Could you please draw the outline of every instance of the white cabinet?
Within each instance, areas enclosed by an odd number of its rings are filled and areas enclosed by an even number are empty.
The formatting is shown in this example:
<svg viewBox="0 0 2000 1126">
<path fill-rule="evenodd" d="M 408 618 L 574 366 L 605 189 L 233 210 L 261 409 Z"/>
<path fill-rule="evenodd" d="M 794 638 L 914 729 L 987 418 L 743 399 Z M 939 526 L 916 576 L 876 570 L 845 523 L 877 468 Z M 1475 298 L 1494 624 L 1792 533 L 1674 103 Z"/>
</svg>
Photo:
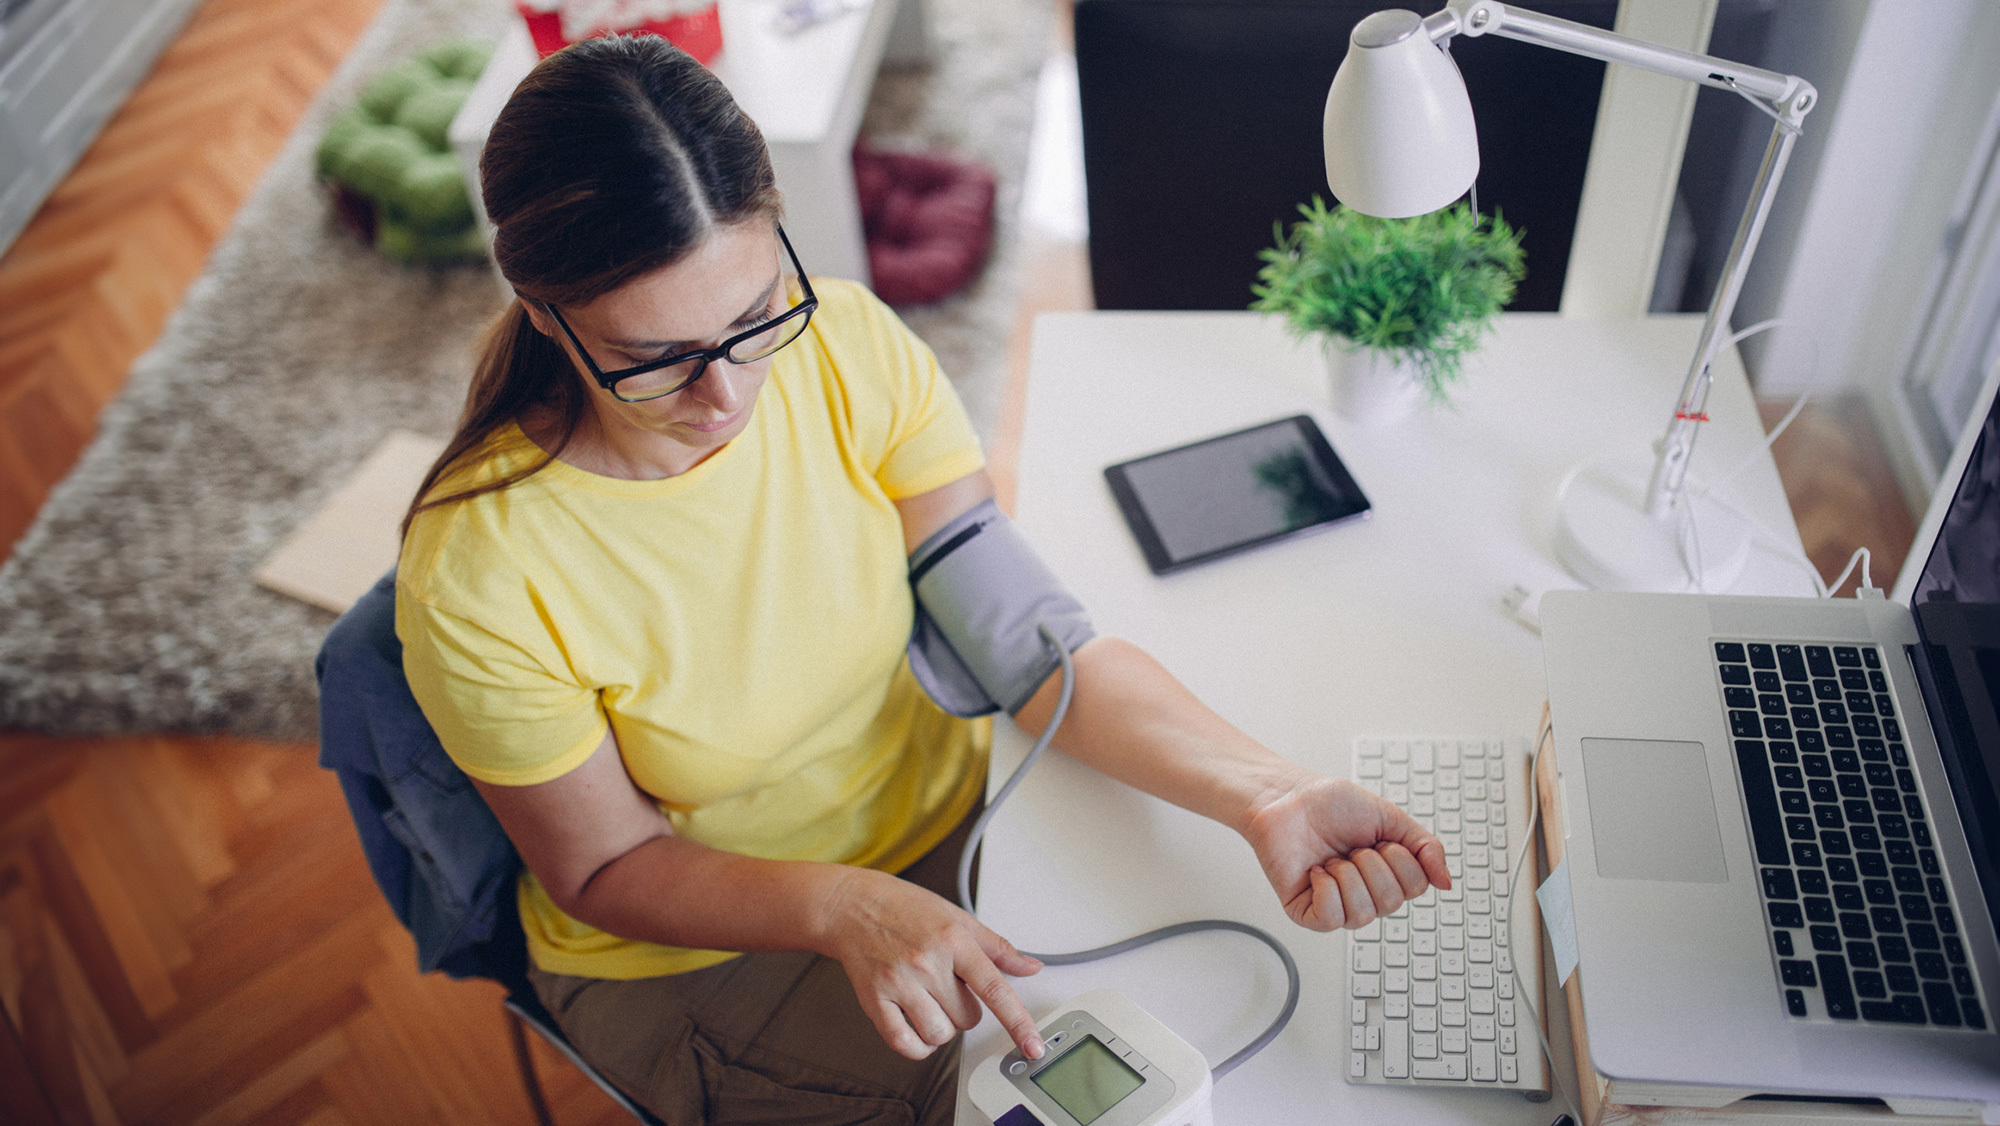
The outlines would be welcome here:
<svg viewBox="0 0 2000 1126">
<path fill-rule="evenodd" d="M 0 251 L 10 244 L 182 26 L 197 0 L 0 0 Z"/>
</svg>

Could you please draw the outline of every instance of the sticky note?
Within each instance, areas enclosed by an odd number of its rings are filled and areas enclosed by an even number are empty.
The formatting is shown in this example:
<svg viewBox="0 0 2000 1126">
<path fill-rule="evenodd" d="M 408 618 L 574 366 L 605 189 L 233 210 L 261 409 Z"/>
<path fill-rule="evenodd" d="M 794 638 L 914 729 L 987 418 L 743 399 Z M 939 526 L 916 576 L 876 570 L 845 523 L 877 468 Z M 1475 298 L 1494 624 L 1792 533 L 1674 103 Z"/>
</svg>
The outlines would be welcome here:
<svg viewBox="0 0 2000 1126">
<path fill-rule="evenodd" d="M 1578 954 L 1566 856 L 1538 887 L 1536 893 L 1543 921 L 1549 935 L 1559 985 L 1565 985 L 1578 964 Z"/>
</svg>

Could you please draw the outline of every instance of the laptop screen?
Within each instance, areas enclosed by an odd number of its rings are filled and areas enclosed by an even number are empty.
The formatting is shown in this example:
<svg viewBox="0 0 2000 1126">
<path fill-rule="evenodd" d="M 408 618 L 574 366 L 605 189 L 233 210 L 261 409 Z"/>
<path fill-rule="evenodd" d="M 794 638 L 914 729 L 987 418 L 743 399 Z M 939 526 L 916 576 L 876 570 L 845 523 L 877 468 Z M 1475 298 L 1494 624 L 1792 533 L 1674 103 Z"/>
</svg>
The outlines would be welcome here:
<svg viewBox="0 0 2000 1126">
<path fill-rule="evenodd" d="M 1923 644 L 1914 656 L 1932 722 L 1986 897 L 2000 926 L 2000 398 L 1990 408 L 1910 600 Z"/>
</svg>

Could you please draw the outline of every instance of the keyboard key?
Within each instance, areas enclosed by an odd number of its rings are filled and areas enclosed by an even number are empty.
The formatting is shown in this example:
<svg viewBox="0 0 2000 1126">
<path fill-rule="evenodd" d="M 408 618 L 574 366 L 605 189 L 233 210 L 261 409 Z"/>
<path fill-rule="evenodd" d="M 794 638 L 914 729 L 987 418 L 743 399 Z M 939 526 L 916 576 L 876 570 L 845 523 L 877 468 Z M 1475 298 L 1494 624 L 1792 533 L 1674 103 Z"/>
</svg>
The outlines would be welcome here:
<svg viewBox="0 0 2000 1126">
<path fill-rule="evenodd" d="M 1825 646 L 1805 646 L 1805 655 L 1809 668 L 1815 677 L 1831 677 L 1835 675 L 1835 666 L 1829 648 Z"/>
<path fill-rule="evenodd" d="M 1471 1058 L 1471 1073 L 1474 1081 L 1491 1082 L 1498 1079 L 1497 1059 L 1494 1045 L 1489 1043 L 1476 1043 L 1472 1045 Z"/>
<path fill-rule="evenodd" d="M 1777 766 L 1771 771 L 1778 787 L 1793 789 L 1802 789 L 1805 784 L 1800 768 L 1795 766 Z"/>
<path fill-rule="evenodd" d="M 1805 681 L 1809 676 L 1800 645 L 1779 645 L 1775 648 L 1780 671 L 1787 681 Z M 1718 653 L 1718 659 L 1727 659 L 1722 657 Z"/>
<path fill-rule="evenodd" d="M 1901 915 L 1895 909 L 1884 907 L 1869 908 L 1870 920 L 1878 932 L 1893 934 L 1901 931 L 1903 921 Z"/>
<path fill-rule="evenodd" d="M 1749 810 L 1753 839 L 1760 862 L 1772 865 L 1783 865 L 1789 859 L 1786 853 L 1784 833 L 1762 742 L 1741 738 L 1735 744 L 1740 776 Z"/>
<path fill-rule="evenodd" d="M 1757 696 L 1757 706 L 1763 715 L 1785 717 L 1789 715 L 1789 707 L 1784 697 L 1779 694 L 1768 693 Z"/>
<path fill-rule="evenodd" d="M 1831 923 L 1835 921 L 1836 915 L 1835 909 L 1831 900 L 1818 897 L 1809 897 L 1804 902 L 1806 917 L 1813 922 L 1820 923 Z"/>
<path fill-rule="evenodd" d="M 1828 895 L 1828 883 L 1827 876 L 1824 872 L 1816 871 L 1801 871 L 1796 874 L 1797 881 L 1802 892 L 1809 894 Z"/>
<path fill-rule="evenodd" d="M 1790 932 L 1786 930 L 1775 930 L 1772 935 L 1774 947 L 1781 957 L 1792 957 L 1794 953 L 1794 945 Z"/>
<path fill-rule="evenodd" d="M 1909 962 L 1911 953 L 1907 940 L 1901 936 L 1880 936 L 1876 942 L 1884 962 Z"/>
<path fill-rule="evenodd" d="M 1789 900 L 1797 898 L 1796 886 L 1791 871 L 1785 868 L 1763 868 L 1762 873 L 1764 892 L 1767 899 L 1782 900 Z"/>
<path fill-rule="evenodd" d="M 1933 842 L 1930 832 L 1926 823 L 1922 821 L 1914 821 L 1910 825 L 1912 839 L 1920 847 L 1931 847 Z"/>
<path fill-rule="evenodd" d="M 1781 979 L 1787 986 L 1814 987 L 1818 983 L 1813 963 L 1801 960 L 1780 960 Z"/>
<path fill-rule="evenodd" d="M 1802 991 L 1798 989 L 1787 989 L 1785 995 L 1788 1010 L 1794 1017 L 1804 1017 L 1808 1015 L 1807 1005 Z"/>
<path fill-rule="evenodd" d="M 1801 764 L 1807 777 L 1824 778 L 1830 778 L 1832 773 L 1830 761 L 1826 755 L 1820 754 L 1804 754 L 1801 759 Z"/>
<path fill-rule="evenodd" d="M 1906 964 L 1892 962 L 1884 966 L 1884 972 L 1891 989 L 1899 993 L 1914 993 L 1918 988 L 1918 980 L 1914 968 Z"/>
<path fill-rule="evenodd" d="M 1834 952 L 1842 950 L 1842 942 L 1838 928 L 1830 925 L 1814 925 L 1808 929 L 1815 950 L 1821 952 Z"/>
<path fill-rule="evenodd" d="M 1858 647 L 1844 646 L 1837 646 L 1833 648 L 1833 653 L 1836 664 L 1843 668 L 1858 667 L 1861 663 L 1860 653 Z"/>
<path fill-rule="evenodd" d="M 1828 726 L 1824 732 L 1829 748 L 1852 748 L 1854 744 L 1854 736 L 1851 730 L 1845 726 Z"/>
<path fill-rule="evenodd" d="M 1795 841 L 1803 840 L 1808 841 L 1816 840 L 1817 835 L 1812 817 L 1794 816 L 1786 818 L 1786 831 L 1789 838 Z"/>
<path fill-rule="evenodd" d="M 1872 929 L 1867 915 L 1859 912 L 1841 914 L 1839 921 L 1842 934 L 1847 938 L 1864 940 L 1872 937 Z"/>
<path fill-rule="evenodd" d="M 1867 1020 L 1887 1023 L 1920 1024 L 1928 1022 L 1921 998 L 1913 996 L 1899 996 L 1889 1001 L 1879 1002 L 1863 1002 L 1861 1007 Z"/>
<path fill-rule="evenodd" d="M 1837 908 L 1842 911 L 1855 911 L 1865 909 L 1866 904 L 1859 888 L 1850 884 L 1841 884 L 1834 889 L 1833 900 Z"/>
<path fill-rule="evenodd" d="M 1952 978 L 1954 986 L 1961 995 L 1970 996 L 1976 993 L 1975 983 L 1969 967 L 1964 965 L 1954 965 L 1952 969 Z"/>
<path fill-rule="evenodd" d="M 1924 879 L 1915 867 L 1898 867 L 1893 870 L 1893 885 L 1898 893 L 1911 893 L 1922 894 L 1925 889 Z"/>
<path fill-rule="evenodd" d="M 1850 836 L 1855 848 L 1860 849 L 1877 849 L 1881 847 L 1883 841 L 1877 828 L 1860 824 L 1850 826 Z"/>
<path fill-rule="evenodd" d="M 1915 950 L 1940 950 L 1939 936 L 1934 926 L 1926 923 L 1911 923 L 1905 928 L 1911 947 Z"/>
<path fill-rule="evenodd" d="M 1852 972 L 1853 988 L 1858 997 L 1870 999 L 1882 999 L 1887 997 L 1887 990 L 1882 976 L 1879 972 L 1858 969 Z"/>
<path fill-rule="evenodd" d="M 1777 668 L 1774 650 L 1770 644 L 1760 643 L 1750 643 L 1746 647 L 1749 658 L 1749 662 L 1755 669 L 1773 669 Z"/>
<path fill-rule="evenodd" d="M 1410 1045 L 1406 1023 L 1399 1020 L 1385 1021 L 1383 1039 L 1383 1075 L 1388 1078 L 1408 1078 L 1410 1069 L 1409 1051 Z"/>
<path fill-rule="evenodd" d="M 1961 1025 L 1956 997 L 1948 982 L 1927 982 L 1924 987 L 1923 995 L 1931 1022 L 1943 1027 L 1957 1027 Z"/>
<path fill-rule="evenodd" d="M 1958 1004 L 1965 1025 L 1971 1028 L 1982 1030 L 1986 1028 L 1986 1021 L 1981 1006 L 1976 998 L 1970 996 L 1960 997 Z"/>
<path fill-rule="evenodd" d="M 1931 877 L 1926 880 L 1926 889 L 1933 903 L 1943 905 L 1949 902 L 1948 890 L 1942 877 Z"/>
<path fill-rule="evenodd" d="M 1714 647 L 1717 661 L 1723 662 L 1746 663 L 1747 657 L 1742 644 L 1734 642 L 1717 642 Z"/>
<path fill-rule="evenodd" d="M 1936 926 L 1940 934 L 1957 934 L 1957 924 L 1949 906 L 1936 906 L 1933 911 Z"/>
<path fill-rule="evenodd" d="M 1868 683 L 1865 672 L 1858 668 L 1842 668 L 1838 674 L 1838 680 L 1843 688 L 1850 691 L 1867 689 Z"/>
<path fill-rule="evenodd" d="M 1732 735 L 1739 739 L 1756 739 L 1762 735 L 1762 727 L 1760 718 L 1757 712 L 1748 710 L 1729 710 L 1729 717 Z"/>
<path fill-rule="evenodd" d="M 1868 902 L 1875 905 L 1896 905 L 1896 899 L 1894 891 L 1889 881 L 1884 879 L 1866 879 L 1862 885 Z"/>
<path fill-rule="evenodd" d="M 1875 947 L 1868 942 L 1851 942 L 1846 944 L 1846 952 L 1850 965 L 1858 969 L 1874 969 L 1880 966 Z"/>
<path fill-rule="evenodd" d="M 1792 859 L 1797 866 L 1804 868 L 1818 867 L 1822 862 L 1822 856 L 1818 844 L 1799 842 L 1792 845 Z"/>
<path fill-rule="evenodd" d="M 1857 749 L 1862 759 L 1868 762 L 1882 762 L 1886 760 L 1887 756 L 1885 744 L 1879 739 L 1871 738 L 1857 739 Z"/>
<path fill-rule="evenodd" d="M 1467 1061 L 1463 1056 L 1434 1060 L 1418 1060 L 1413 1063 L 1411 1069 L 1412 1077 L 1418 1079 L 1434 1079 L 1465 1080 L 1467 1076 Z"/>
<path fill-rule="evenodd" d="M 1917 970 L 1920 977 L 1926 980 L 1943 981 L 1949 978 L 1945 959 L 1942 954 L 1936 951 L 1917 951 L 1914 956 Z"/>
<path fill-rule="evenodd" d="M 1866 667 L 1871 670 L 1882 668 L 1879 652 L 1875 647 L 1863 647 L 1860 652 Z"/>
<path fill-rule="evenodd" d="M 1843 832 L 1828 830 L 1820 833 L 1820 845 L 1827 856 L 1847 855 L 1851 850 L 1848 835 Z"/>
<path fill-rule="evenodd" d="M 1834 1019 L 1851 1020 L 1856 1018 L 1857 1012 L 1844 961 L 1838 954 L 1820 953 L 1816 959 L 1821 981 L 1822 996 L 1828 1015 Z"/>
<path fill-rule="evenodd" d="M 1737 685 L 1746 686 L 1751 684 L 1752 680 L 1749 668 L 1742 664 L 1724 664 L 1719 667 L 1721 680 L 1727 685 Z"/>
<path fill-rule="evenodd" d="M 1839 806 L 1832 804 L 1821 804 L 1813 807 L 1813 820 L 1820 828 L 1836 830 L 1844 828 L 1846 823 Z"/>
<path fill-rule="evenodd" d="M 1851 883 L 1858 881 L 1859 877 L 1852 859 L 1844 857 L 1832 859 L 1826 866 L 1827 872 L 1835 881 Z"/>
<path fill-rule="evenodd" d="M 1955 965 L 1964 965 L 1967 961 L 1963 943 L 1957 935 L 1946 935 L 1941 938 L 1944 951 L 1949 961 Z"/>
</svg>

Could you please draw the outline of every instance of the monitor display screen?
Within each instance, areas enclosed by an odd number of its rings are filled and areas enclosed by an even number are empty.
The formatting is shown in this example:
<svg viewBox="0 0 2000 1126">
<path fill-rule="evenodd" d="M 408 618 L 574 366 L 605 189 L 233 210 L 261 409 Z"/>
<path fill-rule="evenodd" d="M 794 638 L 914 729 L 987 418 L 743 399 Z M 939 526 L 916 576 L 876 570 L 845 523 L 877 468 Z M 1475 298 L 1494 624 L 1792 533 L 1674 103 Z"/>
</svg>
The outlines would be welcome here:
<svg viewBox="0 0 2000 1126">
<path fill-rule="evenodd" d="M 2000 909 L 2000 399 L 1990 406 L 1911 598 L 1921 642 L 1917 665 L 1953 794 L 1990 907 Z"/>
<path fill-rule="evenodd" d="M 1144 1078 L 1095 1037 L 1085 1036 L 1068 1052 L 1033 1076 L 1032 1080 L 1082 1126 L 1087 1126 L 1144 1084 Z"/>
</svg>

